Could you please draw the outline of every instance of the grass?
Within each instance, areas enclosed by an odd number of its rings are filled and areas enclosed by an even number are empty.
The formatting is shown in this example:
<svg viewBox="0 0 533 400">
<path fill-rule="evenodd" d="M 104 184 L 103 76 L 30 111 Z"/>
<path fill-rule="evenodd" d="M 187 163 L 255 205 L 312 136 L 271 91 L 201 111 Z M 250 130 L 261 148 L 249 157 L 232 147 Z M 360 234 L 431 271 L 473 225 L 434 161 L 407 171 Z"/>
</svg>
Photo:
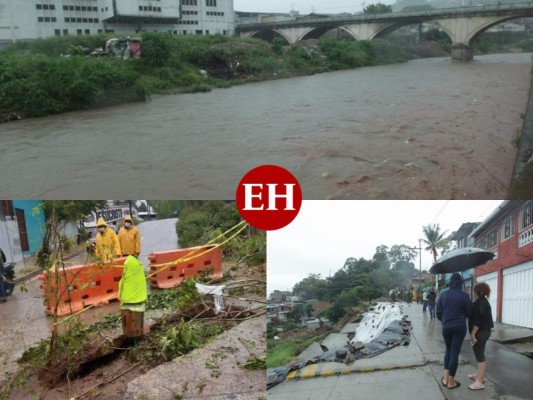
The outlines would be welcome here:
<svg viewBox="0 0 533 400">
<path fill-rule="evenodd" d="M 29 42 L 16 43 L 0 54 L 0 116 L 14 114 L 23 118 L 34 117 L 80 109 L 101 107 L 129 102 L 146 100 L 151 93 L 195 93 L 208 92 L 214 87 L 228 87 L 236 84 L 320 73 L 333 70 L 407 61 L 410 57 L 405 44 L 382 41 L 364 41 L 328 39 L 318 41 L 312 50 L 296 46 L 282 46 L 278 43 L 274 45 L 264 41 L 216 36 L 176 36 L 163 33 L 145 32 L 142 38 L 142 59 L 123 60 L 112 57 L 93 57 L 85 55 L 83 48 L 101 48 L 106 36 L 82 37 L 56 37 Z"/>
<path fill-rule="evenodd" d="M 266 362 L 267 368 L 271 368 L 283 365 L 295 360 L 296 356 L 302 352 L 313 343 L 319 342 L 325 338 L 326 334 L 325 334 L 304 339 L 284 339 L 282 338 L 278 340 L 270 339 L 267 340 L 267 357 Z"/>
</svg>

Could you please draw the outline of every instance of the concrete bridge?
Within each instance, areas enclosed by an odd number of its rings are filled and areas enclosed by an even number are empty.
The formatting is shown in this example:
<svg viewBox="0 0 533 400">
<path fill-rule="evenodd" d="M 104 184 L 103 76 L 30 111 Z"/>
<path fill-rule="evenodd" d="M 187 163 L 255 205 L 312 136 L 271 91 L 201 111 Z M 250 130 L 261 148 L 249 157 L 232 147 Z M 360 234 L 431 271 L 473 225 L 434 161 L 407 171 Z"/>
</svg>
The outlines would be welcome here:
<svg viewBox="0 0 533 400">
<path fill-rule="evenodd" d="M 289 44 L 308 39 L 316 39 L 332 29 L 339 29 L 345 32 L 357 40 L 371 40 L 375 38 L 382 38 L 403 26 L 425 23 L 432 23 L 449 36 L 452 42 L 452 59 L 456 60 L 469 61 L 473 59 L 473 44 L 476 38 L 485 31 L 495 25 L 508 20 L 533 16 L 533 2 L 443 9 L 414 12 L 402 12 L 382 14 L 366 14 L 347 17 L 338 17 L 307 19 L 299 19 L 268 23 L 249 24 L 237 25 L 236 30 L 241 37 L 281 37 Z"/>
</svg>

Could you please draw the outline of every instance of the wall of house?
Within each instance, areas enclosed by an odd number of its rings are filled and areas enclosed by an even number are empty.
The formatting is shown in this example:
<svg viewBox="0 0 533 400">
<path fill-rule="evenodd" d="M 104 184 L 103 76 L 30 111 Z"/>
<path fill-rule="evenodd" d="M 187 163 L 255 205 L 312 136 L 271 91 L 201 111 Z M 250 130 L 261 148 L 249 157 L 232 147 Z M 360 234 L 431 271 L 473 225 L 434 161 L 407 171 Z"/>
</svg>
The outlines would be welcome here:
<svg viewBox="0 0 533 400">
<path fill-rule="evenodd" d="M 13 205 L 14 209 L 22 209 L 24 213 L 27 233 L 29 247 L 29 251 L 23 251 L 23 256 L 28 256 L 33 255 L 40 250 L 44 236 L 45 230 L 45 222 L 44 213 L 41 207 L 41 201 L 33 200 L 14 200 Z"/>
<path fill-rule="evenodd" d="M 484 265 L 476 268 L 475 273 L 475 278 L 492 273 L 497 273 L 497 288 L 491 287 L 492 292 L 496 291 L 497 303 L 496 317 L 498 321 L 502 321 L 503 281 L 504 283 L 503 271 L 508 268 L 521 264 L 533 259 L 533 241 L 519 248 L 519 214 L 525 202 L 517 202 L 501 213 L 493 222 L 489 224 L 480 231 L 476 233 L 476 239 L 481 237 L 486 233 L 493 229 L 497 229 L 497 258 L 488 262 Z M 513 226 L 512 235 L 502 242 L 502 227 L 503 221 L 512 215 L 513 219 Z"/>
</svg>

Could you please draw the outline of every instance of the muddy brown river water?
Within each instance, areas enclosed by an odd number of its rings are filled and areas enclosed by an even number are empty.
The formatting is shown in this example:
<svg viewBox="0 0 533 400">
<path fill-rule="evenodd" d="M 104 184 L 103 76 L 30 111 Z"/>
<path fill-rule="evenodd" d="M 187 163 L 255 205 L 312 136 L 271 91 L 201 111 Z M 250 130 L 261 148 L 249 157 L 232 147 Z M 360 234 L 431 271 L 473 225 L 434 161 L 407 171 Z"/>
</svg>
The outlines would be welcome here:
<svg viewBox="0 0 533 400">
<path fill-rule="evenodd" d="M 2 193 L 3 198 L 139 198 L 234 199 L 237 183 L 247 171 L 258 165 L 277 164 L 289 169 L 299 179 L 305 199 L 396 199 L 453 198 L 492 199 L 505 197 L 510 182 L 530 86 L 531 54 L 502 54 L 476 57 L 472 63 L 455 63 L 446 58 L 416 60 L 403 64 L 364 68 L 304 77 L 251 84 L 199 94 L 154 96 L 150 102 L 124 105 L 105 109 L 75 112 L 0 125 L 0 168 L 3 172 Z"/>
</svg>

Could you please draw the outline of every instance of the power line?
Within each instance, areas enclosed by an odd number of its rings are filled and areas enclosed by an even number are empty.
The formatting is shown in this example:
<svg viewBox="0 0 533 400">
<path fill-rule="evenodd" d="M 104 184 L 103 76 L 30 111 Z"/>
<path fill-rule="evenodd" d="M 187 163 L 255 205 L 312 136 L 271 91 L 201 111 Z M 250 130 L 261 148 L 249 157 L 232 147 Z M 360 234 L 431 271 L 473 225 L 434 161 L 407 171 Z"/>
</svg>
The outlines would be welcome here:
<svg viewBox="0 0 533 400">
<path fill-rule="evenodd" d="M 432 223 L 435 223 L 436 220 L 442 212 L 447 205 L 448 205 L 449 201 L 448 199 L 443 206 L 437 214 L 433 220 Z"/>
</svg>

